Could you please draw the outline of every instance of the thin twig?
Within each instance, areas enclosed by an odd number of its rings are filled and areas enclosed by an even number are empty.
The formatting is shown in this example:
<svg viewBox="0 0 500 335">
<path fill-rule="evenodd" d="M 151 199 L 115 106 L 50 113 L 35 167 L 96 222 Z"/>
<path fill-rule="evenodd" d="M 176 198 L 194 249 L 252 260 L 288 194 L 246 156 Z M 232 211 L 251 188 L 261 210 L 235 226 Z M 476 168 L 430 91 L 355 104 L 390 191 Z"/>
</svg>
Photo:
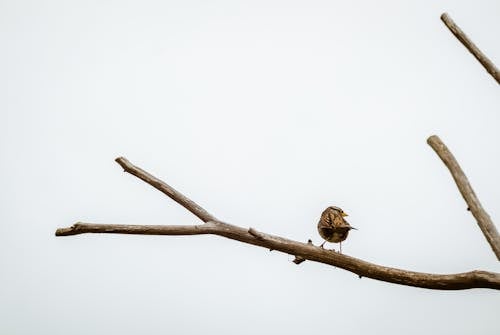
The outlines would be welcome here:
<svg viewBox="0 0 500 335">
<path fill-rule="evenodd" d="M 458 290 L 476 288 L 488 288 L 500 290 L 500 274 L 486 271 L 472 271 L 464 273 L 450 274 L 433 274 L 409 271 L 381 266 L 342 254 L 315 246 L 310 243 L 303 243 L 259 232 L 252 228 L 247 229 L 221 222 L 211 222 L 198 226 L 155 226 L 121 225 L 78 223 L 68 228 L 57 229 L 56 236 L 64 236 L 88 233 L 104 233 L 162 235 L 187 235 L 210 234 L 216 235 L 296 256 L 296 259 L 313 261 L 331 265 L 347 270 L 356 274 L 360 277 L 366 277 L 387 282 L 423 288 L 443 290 Z"/>
<path fill-rule="evenodd" d="M 428 138 L 427 142 L 433 149 L 447 167 L 456 183 L 459 190 L 468 206 L 468 208 L 475 218 L 486 239 L 490 245 L 498 260 L 500 260 L 500 236 L 494 224 L 489 216 L 482 206 L 466 176 L 453 155 L 444 143 L 440 139 L 436 134 Z"/>
<path fill-rule="evenodd" d="M 216 221 L 217 219 L 200 206 L 161 180 L 153 176 L 147 172 L 129 162 L 125 157 L 117 157 L 115 160 L 125 171 L 135 176 L 156 188 L 178 203 L 205 222 L 212 221 Z"/>
<path fill-rule="evenodd" d="M 498 69 L 494 64 L 469 38 L 455 23 L 447 13 L 443 13 L 441 16 L 441 19 L 448 28 L 455 36 L 473 55 L 493 77 L 497 82 L 500 85 L 500 73 Z"/>
</svg>

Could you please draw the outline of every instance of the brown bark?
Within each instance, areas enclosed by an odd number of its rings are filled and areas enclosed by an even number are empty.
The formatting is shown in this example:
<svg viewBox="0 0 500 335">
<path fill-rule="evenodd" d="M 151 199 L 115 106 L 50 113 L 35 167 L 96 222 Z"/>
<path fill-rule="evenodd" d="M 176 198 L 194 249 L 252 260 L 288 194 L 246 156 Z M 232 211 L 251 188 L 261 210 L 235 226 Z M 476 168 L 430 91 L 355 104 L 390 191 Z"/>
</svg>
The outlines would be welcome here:
<svg viewBox="0 0 500 335">
<path fill-rule="evenodd" d="M 498 260 L 500 260 L 500 236 L 495 226 L 490 217 L 483 208 L 465 174 L 453 155 L 444 143 L 440 139 L 436 134 L 428 138 L 427 142 L 435 151 L 449 170 L 459 190 L 468 206 L 468 210 L 470 210 L 487 241 L 490 245 Z"/>
<path fill-rule="evenodd" d="M 260 232 L 252 228 L 247 229 L 222 222 L 217 220 L 205 210 L 167 184 L 132 164 L 124 158 L 120 157 L 115 160 L 123 167 L 125 171 L 130 173 L 155 187 L 183 206 L 204 221 L 206 223 L 199 225 L 168 225 L 164 226 L 144 225 L 122 225 L 77 223 L 70 227 L 57 229 L 56 236 L 66 236 L 87 233 L 107 233 L 130 234 L 163 235 L 188 235 L 211 234 L 270 249 L 279 251 L 296 256 L 296 263 L 298 264 L 305 260 L 313 261 L 331 265 L 347 270 L 356 274 L 360 277 L 366 277 L 387 282 L 430 289 L 453 290 L 476 288 L 485 288 L 500 289 L 500 274 L 486 271 L 476 271 L 454 274 L 432 274 L 409 271 L 382 266 L 371 263 L 349 256 L 315 246 L 310 243 L 303 243 Z"/>
<path fill-rule="evenodd" d="M 500 73 L 498 69 L 494 64 L 470 39 L 456 24 L 447 13 L 443 13 L 441 16 L 442 21 L 455 36 L 483 66 L 492 77 L 500 84 Z"/>
</svg>

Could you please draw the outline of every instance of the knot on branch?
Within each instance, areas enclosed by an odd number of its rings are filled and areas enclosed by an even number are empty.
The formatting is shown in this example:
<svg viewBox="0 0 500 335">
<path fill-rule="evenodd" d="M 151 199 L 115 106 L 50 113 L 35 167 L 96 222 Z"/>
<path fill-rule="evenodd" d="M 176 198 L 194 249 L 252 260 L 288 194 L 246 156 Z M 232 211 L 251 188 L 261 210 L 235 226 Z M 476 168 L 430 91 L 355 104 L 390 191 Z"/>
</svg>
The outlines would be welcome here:
<svg viewBox="0 0 500 335">
<path fill-rule="evenodd" d="M 301 256 L 295 255 L 295 257 L 293 261 L 293 263 L 297 264 L 298 265 L 305 261 L 306 260 L 305 258 Z M 309 238 L 307 244 L 311 246 L 313 246 L 312 240 L 310 239 Z"/>
<path fill-rule="evenodd" d="M 253 228 L 250 227 L 248 230 L 248 233 L 256 238 L 260 240 L 264 240 L 265 238 L 264 234 L 263 234 L 259 232 Z"/>
</svg>

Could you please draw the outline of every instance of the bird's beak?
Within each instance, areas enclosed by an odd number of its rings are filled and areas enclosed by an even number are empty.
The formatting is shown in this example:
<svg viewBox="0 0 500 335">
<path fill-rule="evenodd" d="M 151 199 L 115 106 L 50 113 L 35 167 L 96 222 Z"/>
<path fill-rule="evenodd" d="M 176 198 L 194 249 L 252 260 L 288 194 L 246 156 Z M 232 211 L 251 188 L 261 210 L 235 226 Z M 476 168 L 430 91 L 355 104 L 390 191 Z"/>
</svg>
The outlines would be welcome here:
<svg viewBox="0 0 500 335">
<path fill-rule="evenodd" d="M 343 211 L 341 215 L 344 217 L 348 216 L 348 214 L 344 212 Z"/>
<path fill-rule="evenodd" d="M 356 228 L 351 226 L 350 228 L 355 230 L 359 230 Z"/>
</svg>

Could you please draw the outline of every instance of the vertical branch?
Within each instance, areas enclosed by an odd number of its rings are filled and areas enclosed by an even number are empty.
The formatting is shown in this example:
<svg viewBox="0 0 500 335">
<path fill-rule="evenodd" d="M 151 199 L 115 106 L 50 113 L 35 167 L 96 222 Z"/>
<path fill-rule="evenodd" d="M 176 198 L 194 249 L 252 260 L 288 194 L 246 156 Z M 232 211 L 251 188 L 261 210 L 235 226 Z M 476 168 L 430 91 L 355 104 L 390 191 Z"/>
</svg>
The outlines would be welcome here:
<svg viewBox="0 0 500 335">
<path fill-rule="evenodd" d="M 443 13 L 441 16 L 441 19 L 448 28 L 455 36 L 473 55 L 493 77 L 500 85 L 500 72 L 493 63 L 469 38 L 455 23 L 447 13 Z"/>
<path fill-rule="evenodd" d="M 447 167 L 452 175 L 458 188 L 467 204 L 469 209 L 472 213 L 485 237 L 490 245 L 498 260 L 500 260 L 500 236 L 493 222 L 485 210 L 484 210 L 466 176 L 453 155 L 449 150 L 446 145 L 442 142 L 438 136 L 434 135 L 428 138 L 427 142 L 433 149 Z"/>
</svg>

